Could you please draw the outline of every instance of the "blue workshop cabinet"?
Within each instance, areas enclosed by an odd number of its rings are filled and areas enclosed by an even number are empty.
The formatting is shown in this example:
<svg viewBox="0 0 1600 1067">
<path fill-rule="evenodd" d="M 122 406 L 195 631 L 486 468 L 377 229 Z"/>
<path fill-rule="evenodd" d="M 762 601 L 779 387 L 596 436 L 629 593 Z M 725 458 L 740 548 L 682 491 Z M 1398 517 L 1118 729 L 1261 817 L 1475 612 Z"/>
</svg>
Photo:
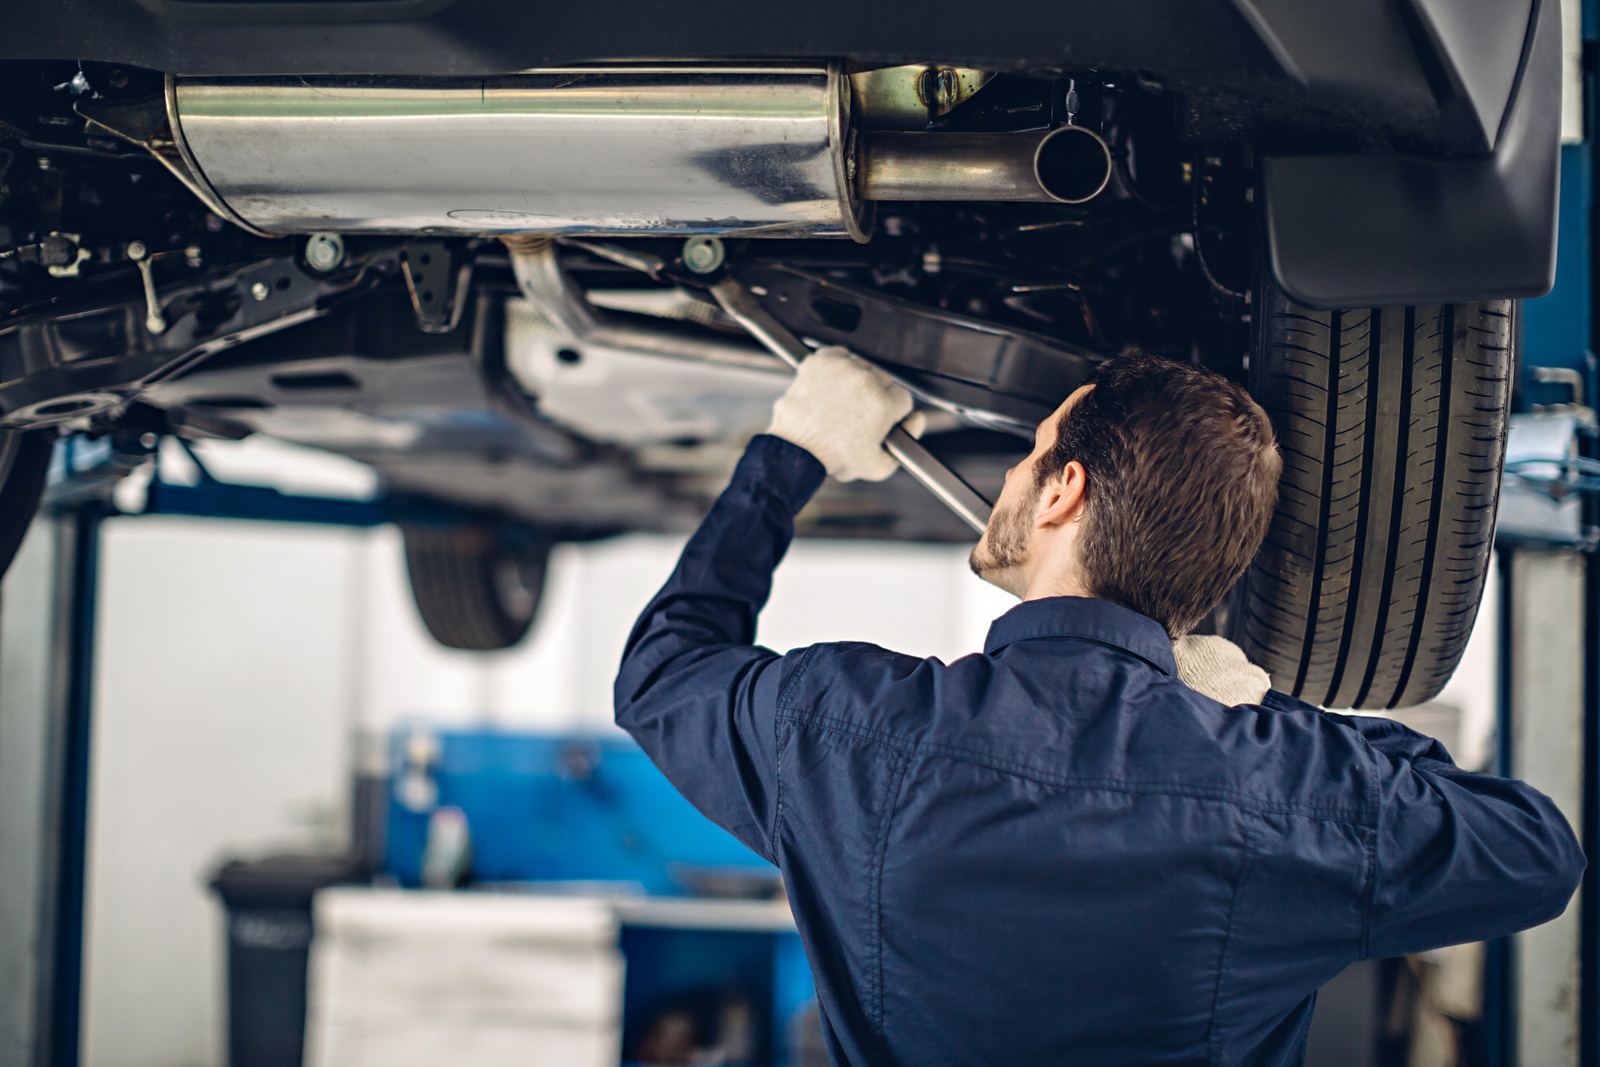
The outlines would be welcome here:
<svg viewBox="0 0 1600 1067">
<path fill-rule="evenodd" d="M 492 730 L 442 730 L 413 724 L 392 735 L 384 871 L 404 886 L 420 886 L 430 821 L 440 808 L 456 808 L 463 814 L 471 843 L 468 886 L 509 891 L 580 891 L 681 899 L 693 896 L 773 896 L 782 892 L 778 870 L 692 808 L 631 740 L 619 735 L 541 734 Z M 653 1021 L 670 1011 L 705 1020 L 747 1014 L 750 1064 L 793 1063 L 797 1024 L 814 1005 L 815 985 L 797 933 L 765 923 L 742 928 L 723 917 L 700 926 L 680 915 L 667 923 L 639 917 L 651 909 L 621 908 L 621 948 L 627 962 L 623 1011 L 624 1053 L 634 1053 Z"/>
<path fill-rule="evenodd" d="M 385 869 L 404 886 L 418 886 L 431 813 L 440 807 L 455 807 L 465 814 L 471 840 L 471 877 L 476 883 L 589 881 L 634 883 L 650 894 L 681 895 L 695 892 L 716 881 L 766 883 L 775 893 L 780 885 L 776 869 L 692 808 L 632 741 L 620 736 L 552 735 L 481 730 L 429 732 L 431 742 L 417 746 L 417 727 L 398 730 L 393 737 Z M 421 793 L 430 803 L 408 805 L 404 777 L 424 775 L 430 784 Z M 437 754 L 421 768 L 411 754 L 418 746 Z"/>
</svg>

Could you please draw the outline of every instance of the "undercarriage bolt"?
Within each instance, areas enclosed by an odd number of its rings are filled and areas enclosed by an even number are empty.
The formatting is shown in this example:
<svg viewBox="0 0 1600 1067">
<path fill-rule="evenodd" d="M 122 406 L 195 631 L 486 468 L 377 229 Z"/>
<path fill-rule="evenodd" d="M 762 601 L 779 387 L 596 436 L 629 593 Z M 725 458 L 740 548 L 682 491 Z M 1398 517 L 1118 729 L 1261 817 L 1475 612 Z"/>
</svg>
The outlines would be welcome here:
<svg viewBox="0 0 1600 1067">
<path fill-rule="evenodd" d="M 270 294 L 271 290 L 267 283 L 261 281 L 257 281 L 251 285 L 250 292 L 253 298 L 258 301 L 265 301 Z"/>
<path fill-rule="evenodd" d="M 681 255 L 684 265 L 691 271 L 698 274 L 709 274 L 721 267 L 725 260 L 725 247 L 718 237 L 706 235 L 697 235 L 686 239 Z"/>
<path fill-rule="evenodd" d="M 335 270 L 344 262 L 345 252 L 342 238 L 338 233 L 330 232 L 319 232 L 311 234 L 308 238 L 304 253 L 306 262 L 312 269 L 323 272 Z"/>
</svg>

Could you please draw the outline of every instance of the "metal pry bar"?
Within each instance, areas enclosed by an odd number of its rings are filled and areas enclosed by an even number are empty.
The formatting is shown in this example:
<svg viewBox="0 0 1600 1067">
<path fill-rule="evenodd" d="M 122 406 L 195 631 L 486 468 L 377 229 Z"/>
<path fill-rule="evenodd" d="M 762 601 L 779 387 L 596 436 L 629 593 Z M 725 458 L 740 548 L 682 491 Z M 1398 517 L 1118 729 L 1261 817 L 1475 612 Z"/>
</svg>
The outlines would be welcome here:
<svg viewBox="0 0 1600 1067">
<path fill-rule="evenodd" d="M 992 509 L 991 504 L 947 466 L 940 461 L 906 430 L 902 424 L 891 430 L 884 443 L 884 448 L 899 461 L 902 467 L 926 487 L 955 514 L 980 534 L 986 529 Z M 796 368 L 811 350 L 764 308 L 742 284 L 730 276 L 715 283 L 710 290 L 724 310 L 776 356 Z"/>
</svg>

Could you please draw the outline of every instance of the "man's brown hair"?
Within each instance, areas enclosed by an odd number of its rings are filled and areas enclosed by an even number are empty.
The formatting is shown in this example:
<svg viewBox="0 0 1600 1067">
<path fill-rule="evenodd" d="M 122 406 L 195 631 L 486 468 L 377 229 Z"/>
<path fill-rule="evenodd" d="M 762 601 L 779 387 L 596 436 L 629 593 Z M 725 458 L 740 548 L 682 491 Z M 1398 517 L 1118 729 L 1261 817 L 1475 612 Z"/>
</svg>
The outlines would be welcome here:
<svg viewBox="0 0 1600 1067">
<path fill-rule="evenodd" d="M 1084 381 L 1094 386 L 1061 419 L 1055 444 L 1040 460 L 1037 473 L 1040 486 L 1077 459 L 1087 472 L 1086 506 L 1079 552 L 1088 591 L 1159 621 L 1174 639 L 1192 630 L 1219 601 L 1247 567 L 1264 538 L 1275 507 L 1281 461 L 1268 417 L 1242 387 L 1209 370 L 1131 351 L 1097 366 Z"/>
</svg>

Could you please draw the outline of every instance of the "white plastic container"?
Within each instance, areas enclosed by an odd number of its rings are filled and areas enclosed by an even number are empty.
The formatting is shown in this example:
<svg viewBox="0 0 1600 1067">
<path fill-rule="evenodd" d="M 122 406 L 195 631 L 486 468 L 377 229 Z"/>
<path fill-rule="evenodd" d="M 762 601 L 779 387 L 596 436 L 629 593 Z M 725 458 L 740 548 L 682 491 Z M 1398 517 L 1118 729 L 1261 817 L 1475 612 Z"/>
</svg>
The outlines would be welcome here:
<svg viewBox="0 0 1600 1067">
<path fill-rule="evenodd" d="M 620 1058 L 624 961 L 618 949 L 618 923 L 611 906 L 600 900 L 468 893 L 335 888 L 319 892 L 314 903 L 315 930 L 309 974 L 306 1062 L 309 1067 L 484 1067 L 614 1067 Z"/>
</svg>

